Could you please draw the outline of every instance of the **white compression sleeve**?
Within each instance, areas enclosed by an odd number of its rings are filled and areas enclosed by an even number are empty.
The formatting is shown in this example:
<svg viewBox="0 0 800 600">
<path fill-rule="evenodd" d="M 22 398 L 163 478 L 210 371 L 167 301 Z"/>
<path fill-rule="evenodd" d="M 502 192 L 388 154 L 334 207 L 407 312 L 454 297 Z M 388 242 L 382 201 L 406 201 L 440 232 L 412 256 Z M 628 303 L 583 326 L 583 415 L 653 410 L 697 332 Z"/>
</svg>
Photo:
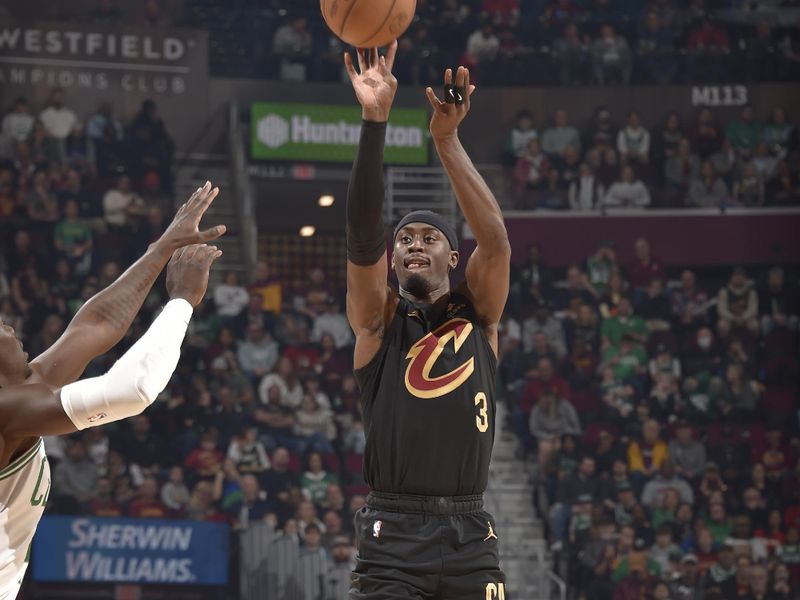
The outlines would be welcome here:
<svg viewBox="0 0 800 600">
<path fill-rule="evenodd" d="M 178 363 L 181 347 L 193 309 L 185 299 L 174 299 L 168 303 L 143 336 L 121 357 L 105 375 L 76 382 L 63 387 L 61 391 L 61 402 L 66 414 L 79 430 L 112 422 L 139 414 L 152 403 L 167 385 Z"/>
</svg>

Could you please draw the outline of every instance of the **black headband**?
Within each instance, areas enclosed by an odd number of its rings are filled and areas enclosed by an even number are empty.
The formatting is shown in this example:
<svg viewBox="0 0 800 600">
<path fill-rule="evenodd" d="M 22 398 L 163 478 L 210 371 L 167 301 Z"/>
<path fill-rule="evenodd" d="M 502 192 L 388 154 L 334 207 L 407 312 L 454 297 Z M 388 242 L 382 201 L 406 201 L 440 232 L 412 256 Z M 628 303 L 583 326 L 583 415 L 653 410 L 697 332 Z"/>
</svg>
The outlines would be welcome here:
<svg viewBox="0 0 800 600">
<path fill-rule="evenodd" d="M 455 228 L 442 216 L 432 211 L 426 210 L 418 210 L 410 213 L 403 217 L 394 229 L 393 238 L 393 243 L 400 229 L 411 223 L 419 222 L 427 224 L 432 226 L 439 230 L 447 238 L 452 251 L 458 251 L 458 240 Z"/>
</svg>

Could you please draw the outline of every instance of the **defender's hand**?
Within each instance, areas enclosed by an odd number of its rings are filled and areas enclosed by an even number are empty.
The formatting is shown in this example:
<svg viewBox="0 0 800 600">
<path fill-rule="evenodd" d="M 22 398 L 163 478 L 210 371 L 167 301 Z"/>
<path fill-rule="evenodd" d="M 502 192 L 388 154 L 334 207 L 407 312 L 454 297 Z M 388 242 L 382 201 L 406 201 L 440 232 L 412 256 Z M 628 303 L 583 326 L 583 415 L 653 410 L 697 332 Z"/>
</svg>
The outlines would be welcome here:
<svg viewBox="0 0 800 600">
<path fill-rule="evenodd" d="M 358 101 L 362 107 L 362 117 L 366 120 L 381 122 L 387 122 L 397 87 L 397 81 L 391 72 L 397 49 L 397 40 L 388 47 L 386 57 L 379 56 L 377 48 L 356 50 L 359 69 L 356 73 L 349 51 L 344 54 L 344 62 Z"/>
<path fill-rule="evenodd" d="M 166 250 L 173 251 L 191 244 L 201 244 L 218 238 L 225 233 L 226 229 L 223 224 L 203 231 L 199 231 L 199 224 L 204 214 L 218 194 L 220 189 L 214 186 L 208 181 L 200 188 L 180 207 L 171 223 L 158 241 Z"/>
<path fill-rule="evenodd" d="M 183 247 L 175 251 L 167 267 L 167 290 L 171 299 L 182 298 L 186 300 L 194 307 L 198 306 L 202 301 L 207 289 L 210 269 L 214 261 L 223 254 L 214 246 L 208 246 L 204 244 L 197 244 Z"/>
<path fill-rule="evenodd" d="M 455 86 L 464 89 L 466 93 L 462 104 L 450 103 L 445 103 L 438 98 L 431 87 L 426 88 L 426 94 L 433 109 L 433 113 L 430 124 L 430 131 L 434 141 L 445 139 L 450 136 L 457 135 L 457 128 L 468 112 L 470 107 L 470 98 L 475 89 L 475 85 L 470 85 L 469 70 L 461 65 L 456 72 Z M 446 69 L 444 79 L 445 86 L 450 86 L 453 82 L 452 69 Z"/>
</svg>

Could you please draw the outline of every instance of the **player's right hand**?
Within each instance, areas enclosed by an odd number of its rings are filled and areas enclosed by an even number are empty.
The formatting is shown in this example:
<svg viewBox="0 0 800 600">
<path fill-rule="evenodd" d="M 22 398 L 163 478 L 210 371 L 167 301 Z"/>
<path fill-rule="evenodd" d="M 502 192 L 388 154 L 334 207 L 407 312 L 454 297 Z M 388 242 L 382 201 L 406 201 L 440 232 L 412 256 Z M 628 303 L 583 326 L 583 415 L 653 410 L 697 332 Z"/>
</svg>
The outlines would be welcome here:
<svg viewBox="0 0 800 600">
<path fill-rule="evenodd" d="M 397 49 L 397 40 L 389 46 L 385 57 L 379 56 L 377 48 L 367 49 L 357 49 L 358 67 L 358 73 L 354 67 L 350 53 L 346 52 L 344 56 L 344 63 L 358 100 L 362 108 L 362 117 L 366 120 L 381 122 L 387 122 L 397 87 L 397 80 L 391 72 Z"/>
<path fill-rule="evenodd" d="M 223 254 L 217 247 L 204 244 L 194 244 L 180 248 L 174 252 L 167 268 L 167 288 L 170 299 L 182 298 L 186 300 L 194 307 L 198 306 L 202 301 L 207 289 L 210 269 L 215 260 Z"/>
<path fill-rule="evenodd" d="M 158 242 L 171 252 L 191 244 L 201 244 L 218 238 L 224 234 L 226 230 L 225 225 L 219 225 L 203 231 L 199 231 L 199 225 L 203 216 L 219 192 L 219 188 L 212 186 L 211 182 L 207 181 L 204 186 L 197 189 L 187 201 L 178 210 L 172 222 L 160 238 Z"/>
</svg>

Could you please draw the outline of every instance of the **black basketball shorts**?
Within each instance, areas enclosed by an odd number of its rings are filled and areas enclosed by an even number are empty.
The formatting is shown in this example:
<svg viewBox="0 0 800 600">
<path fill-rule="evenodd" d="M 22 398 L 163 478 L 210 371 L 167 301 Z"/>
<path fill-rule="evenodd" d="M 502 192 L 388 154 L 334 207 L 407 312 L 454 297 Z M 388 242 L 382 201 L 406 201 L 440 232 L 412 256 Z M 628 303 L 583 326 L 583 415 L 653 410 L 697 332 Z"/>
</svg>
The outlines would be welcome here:
<svg viewBox="0 0 800 600">
<path fill-rule="evenodd" d="M 505 578 L 499 566 L 498 543 L 493 517 L 483 509 L 482 496 L 441 497 L 401 495 L 372 492 L 368 496 L 366 506 L 356 513 L 354 520 L 358 549 L 356 568 L 353 572 L 349 600 L 506 600 Z"/>
</svg>

